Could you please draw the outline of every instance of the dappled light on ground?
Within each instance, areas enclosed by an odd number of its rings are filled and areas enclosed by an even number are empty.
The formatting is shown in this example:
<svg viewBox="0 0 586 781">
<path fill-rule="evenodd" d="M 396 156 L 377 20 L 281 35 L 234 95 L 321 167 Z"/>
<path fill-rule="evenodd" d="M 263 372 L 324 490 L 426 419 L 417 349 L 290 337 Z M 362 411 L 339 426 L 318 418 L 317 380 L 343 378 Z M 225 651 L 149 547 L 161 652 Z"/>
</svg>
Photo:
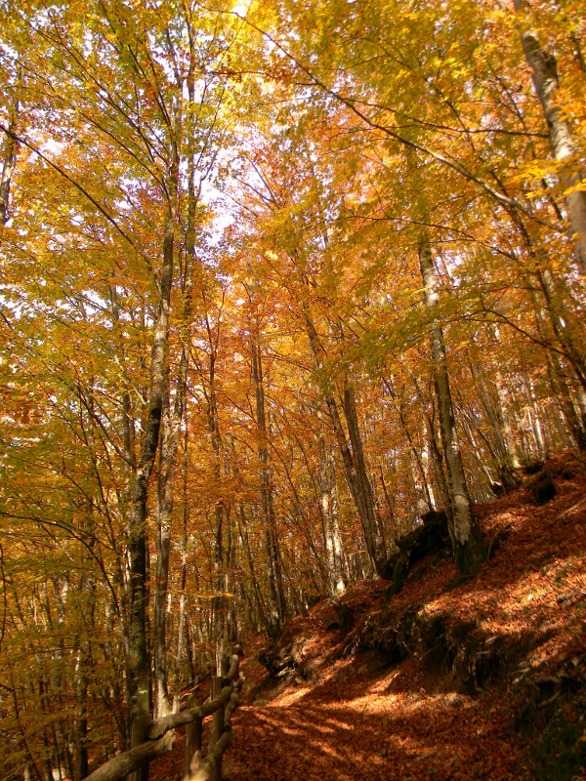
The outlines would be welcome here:
<svg viewBox="0 0 586 781">
<path fill-rule="evenodd" d="M 547 732 L 549 721 L 561 713 L 584 733 L 583 691 L 586 678 L 586 466 L 569 454 L 550 465 L 560 490 L 549 504 L 536 507 L 525 488 L 476 509 L 493 554 L 475 580 L 460 582 L 449 555 L 430 556 L 414 565 L 401 592 L 385 600 L 388 584 L 381 580 L 359 582 L 343 599 L 354 616 L 354 626 L 346 632 L 333 628 L 336 614 L 325 598 L 305 616 L 297 616 L 288 626 L 280 643 L 296 647 L 297 665 L 280 679 L 269 679 L 257 658 L 261 640 L 251 638 L 245 663 L 245 703 L 234 717 L 234 741 L 223 766 L 225 781 L 284 781 L 301 778 L 311 781 L 471 781 L 529 781 L 532 777 L 530 750 Z M 182 767 L 163 757 L 154 768 L 153 781 L 180 781 Z"/>
</svg>

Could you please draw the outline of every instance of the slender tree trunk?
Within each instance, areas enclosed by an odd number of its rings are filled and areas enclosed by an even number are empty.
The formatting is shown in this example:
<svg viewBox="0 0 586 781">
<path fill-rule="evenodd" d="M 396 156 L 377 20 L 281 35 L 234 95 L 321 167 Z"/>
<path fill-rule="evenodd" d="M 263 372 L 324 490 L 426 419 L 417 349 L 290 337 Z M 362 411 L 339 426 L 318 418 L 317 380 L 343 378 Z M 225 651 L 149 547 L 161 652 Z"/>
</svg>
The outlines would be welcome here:
<svg viewBox="0 0 586 781">
<path fill-rule="evenodd" d="M 419 241 L 419 256 L 421 273 L 424 287 L 425 304 L 432 314 L 432 321 L 430 334 L 435 386 L 443 446 L 448 474 L 451 508 L 449 529 L 456 563 L 463 576 L 476 573 L 485 558 L 486 550 L 472 512 L 455 424 L 447 361 L 444 342 L 443 331 L 434 314 L 439 302 L 435 269 L 428 234 L 424 232 Z"/>
<path fill-rule="evenodd" d="M 220 336 L 220 319 L 214 332 L 207 311 L 205 319 L 209 353 L 209 363 L 206 373 L 202 373 L 202 383 L 207 406 L 206 411 L 209 437 L 213 452 L 213 476 L 215 491 L 214 578 L 214 596 L 211 603 L 212 611 L 212 633 L 214 638 L 216 674 L 222 676 L 227 663 L 230 637 L 233 624 L 233 611 L 227 597 L 230 591 L 229 569 L 233 553 L 230 514 L 230 505 L 222 490 L 222 479 L 226 474 L 226 467 L 217 400 L 217 391 L 216 368 L 218 344 Z M 206 305 L 206 297 L 204 292 L 204 305 Z"/>
<path fill-rule="evenodd" d="M 581 451 L 586 450 L 586 434 L 581 416 L 577 411 L 574 404 L 568 383 L 565 376 L 558 354 L 550 351 L 547 355 L 548 363 L 548 372 L 552 389 L 557 399 L 560 412 L 574 442 Z"/>
<path fill-rule="evenodd" d="M 173 493 L 178 431 L 181 412 L 169 409 L 169 396 L 168 391 L 165 395 L 161 427 L 160 466 L 158 478 L 157 519 L 157 527 L 155 543 L 156 557 L 156 569 L 153 620 L 153 645 L 154 701 L 154 717 L 158 718 L 171 712 L 171 704 L 168 686 L 167 646 L 167 610 L 171 533 L 171 519 L 173 507 Z M 176 404 L 182 405 L 177 391 Z"/>
<path fill-rule="evenodd" d="M 192 112 L 188 112 L 185 136 L 187 145 L 187 207 L 186 211 L 184 264 L 180 279 L 183 301 L 181 324 L 181 355 L 177 374 L 174 403 L 172 409 L 169 403 L 169 387 L 167 386 L 162 420 L 160 466 L 158 488 L 157 525 L 157 563 L 154 608 L 154 637 L 155 709 L 156 717 L 164 715 L 171 710 L 171 701 L 168 689 L 167 610 L 172 515 L 174 504 L 174 490 L 181 425 L 185 417 L 193 303 L 193 281 L 196 265 L 195 243 L 196 229 L 196 212 L 200 193 L 195 184 L 197 164 L 197 154 L 195 140 L 195 118 Z M 178 96 L 186 89 L 190 108 L 195 104 L 195 80 L 196 74 L 195 45 L 191 18 L 186 18 L 189 44 L 189 66 L 185 77 L 177 70 L 175 74 Z M 182 139 L 183 106 L 181 98 L 175 108 L 175 139 Z M 174 175 L 178 176 L 179 151 L 175 149 Z M 172 183 L 172 193 L 178 193 L 180 183 L 175 179 Z"/>
<path fill-rule="evenodd" d="M 561 180 L 564 190 L 569 191 L 565 198 L 571 235 L 575 245 L 576 262 L 582 274 L 586 274 L 586 191 L 576 188 L 582 182 L 582 174 L 575 169 L 576 155 L 576 148 L 568 122 L 565 118 L 563 109 L 556 100 L 559 84 L 556 60 L 554 56 L 542 48 L 535 32 L 521 20 L 520 25 L 521 42 L 526 61 L 532 71 L 535 88 L 547 123 L 551 148 L 555 160 L 562 164 L 561 173 Z M 528 4 L 526 0 L 514 0 L 515 11 L 521 14 Z"/>
<path fill-rule="evenodd" d="M 18 148 L 18 144 L 16 140 L 17 124 L 20 111 L 20 104 L 17 96 L 10 112 L 9 124 L 8 128 L 9 132 L 5 137 L 2 153 L 2 172 L 0 178 L 0 222 L 2 227 L 7 223 L 9 216 L 10 192 Z"/>
<path fill-rule="evenodd" d="M 530 375 L 527 375 L 526 380 L 527 412 L 529 427 L 532 437 L 532 444 L 530 448 L 533 457 L 541 460 L 547 456 L 547 449 L 543 428 L 541 414 L 538 403 L 534 385 Z"/>
<path fill-rule="evenodd" d="M 246 556 L 246 560 L 248 565 L 251 585 L 254 596 L 259 622 L 264 628 L 268 635 L 271 633 L 271 621 L 263 595 L 256 570 L 253 553 L 251 549 L 248 531 L 248 525 L 243 506 L 240 502 L 237 509 L 237 520 L 239 537 Z"/>
<path fill-rule="evenodd" d="M 134 479 L 129 533 L 130 593 L 128 680 L 130 697 L 131 731 L 130 740 L 131 748 L 141 743 L 144 739 L 146 726 L 150 720 L 150 662 L 147 635 L 148 574 L 147 569 L 147 505 L 149 481 L 157 452 L 167 379 L 167 353 L 170 299 L 173 275 L 174 243 L 174 216 L 170 207 L 166 218 L 160 285 L 160 293 L 157 316 L 154 329 L 151 356 L 149 404 L 140 457 Z M 148 775 L 148 767 L 139 774 L 145 779 Z M 132 774 L 132 781 L 138 778 L 138 774 Z"/>
<path fill-rule="evenodd" d="M 500 424 L 503 440 L 505 445 L 506 461 L 502 466 L 501 476 L 506 483 L 510 483 L 512 489 L 517 482 L 516 473 L 521 466 L 518 451 L 518 446 L 512 431 L 510 421 L 510 416 L 508 410 L 508 394 L 506 390 L 505 382 L 500 371 L 496 370 L 495 381 L 497 401 L 497 418 Z"/>
<path fill-rule="evenodd" d="M 545 302 L 546 309 L 553 331 L 561 346 L 568 361 L 574 370 L 577 382 L 581 387 L 586 393 L 586 362 L 584 355 L 583 348 L 580 344 L 580 337 L 576 338 L 574 318 L 562 304 L 563 297 L 550 270 L 544 268 L 543 272 L 538 272 L 537 277 Z"/>
<path fill-rule="evenodd" d="M 406 420 L 404 412 L 404 406 L 394 390 L 392 379 L 383 379 L 383 385 L 394 401 L 399 417 L 400 422 L 408 442 L 413 459 L 417 469 L 413 471 L 414 484 L 418 494 L 418 516 L 435 508 L 435 499 L 429 477 L 429 455 L 428 448 L 425 446 L 420 449 L 415 446 L 412 434 Z M 425 499 L 419 496 L 424 491 Z"/>
<path fill-rule="evenodd" d="M 354 388 L 351 384 L 345 382 L 343 397 L 343 407 L 349 435 L 354 466 L 353 474 L 357 501 L 362 508 L 363 514 L 367 520 L 368 534 L 367 544 L 379 573 L 386 563 L 387 558 L 386 542 L 377 521 L 375 510 L 372 487 L 367 473 L 357 413 Z"/>
<path fill-rule="evenodd" d="M 154 608 L 154 637 L 153 644 L 155 683 L 155 718 L 162 716 L 171 711 L 171 701 L 168 689 L 167 640 L 167 608 L 172 515 L 174 504 L 174 490 L 181 425 L 184 419 L 186 398 L 189 346 L 189 325 L 191 321 L 192 302 L 191 298 L 193 262 L 193 252 L 188 252 L 185 269 L 182 348 L 173 408 L 169 408 L 169 395 L 166 391 L 161 428 L 161 445 L 158 487 L 156 552 L 157 556 Z"/>
<path fill-rule="evenodd" d="M 482 437 L 491 454 L 494 464 L 496 475 L 490 475 L 490 482 L 494 484 L 495 478 L 501 482 L 503 488 L 508 491 L 516 487 L 517 483 L 515 472 L 519 465 L 514 442 L 509 424 L 502 407 L 498 387 L 503 382 L 497 370 L 494 383 L 489 383 L 486 378 L 481 363 L 474 365 L 470 362 L 470 370 L 474 383 L 478 390 L 478 396 L 492 430 L 492 436 L 487 435 Z"/>
<path fill-rule="evenodd" d="M 350 384 L 346 383 L 344 391 L 343 405 L 349 433 L 348 437 L 345 432 L 338 405 L 331 389 L 327 390 L 324 399 L 330 415 L 334 436 L 342 457 L 347 483 L 360 519 L 369 558 L 376 572 L 383 578 L 390 575 L 386 570 L 387 559 L 384 542 L 381 537 L 375 515 L 372 488 L 366 471 L 355 403 L 354 392 Z M 325 351 L 307 307 L 304 310 L 307 331 L 315 363 L 317 369 L 321 369 L 324 363 Z"/>
<path fill-rule="evenodd" d="M 186 414 L 184 420 L 183 458 L 182 469 L 182 531 L 179 544 L 180 566 L 180 578 L 179 585 L 180 591 L 178 617 L 176 649 L 173 680 L 174 685 L 173 712 L 178 711 L 180 703 L 182 661 L 185 653 L 187 632 L 186 627 L 187 595 L 186 591 L 187 581 L 187 557 L 189 513 L 187 480 L 188 468 L 188 423 Z"/>
<path fill-rule="evenodd" d="M 213 632 L 215 637 L 216 671 L 217 676 L 223 676 L 228 651 L 227 646 L 227 601 L 228 585 L 226 577 L 229 530 L 228 526 L 229 522 L 228 509 L 222 495 L 216 495 L 215 500 L 215 546 L 214 555 L 215 587 L 216 595 L 212 600 L 213 626 Z M 208 332 L 211 351 L 210 357 L 208 403 L 207 415 L 209 432 L 214 456 L 213 474 L 215 484 L 218 490 L 221 485 L 223 468 L 222 445 L 216 395 L 216 387 L 215 368 L 216 354 L 208 323 Z"/>
<path fill-rule="evenodd" d="M 259 334 L 255 334 L 251 345 L 253 378 L 255 388 L 256 410 L 256 422 L 259 436 L 258 455 L 260 466 L 261 494 L 262 508 L 265 530 L 265 548 L 268 570 L 268 590 L 271 615 L 272 631 L 276 634 L 281 630 L 286 616 L 286 604 L 283 585 L 282 564 L 273 502 L 272 469 L 268 446 L 268 429 L 266 417 L 265 396 L 261 349 L 257 339 Z"/>
<path fill-rule="evenodd" d="M 270 619 L 255 566 L 255 560 L 251 548 L 248 530 L 250 525 L 247 520 L 243 503 L 238 501 L 236 511 L 236 522 L 238 531 L 238 535 L 247 561 L 251 585 L 258 614 L 258 618 L 268 635 L 271 630 Z M 238 469 L 235 447 L 234 437 L 230 436 L 230 448 L 232 459 L 232 475 L 239 480 L 241 480 Z M 252 606 L 252 598 L 250 602 Z"/>
<path fill-rule="evenodd" d="M 96 605 L 96 580 L 92 565 L 91 555 L 95 555 L 95 547 L 97 542 L 93 499 L 88 498 L 80 526 L 80 530 L 87 542 L 87 552 L 83 555 L 88 564 L 86 573 L 81 574 L 78 586 L 79 593 L 83 594 L 84 618 L 87 635 L 85 642 L 79 641 L 75 674 L 75 686 L 77 705 L 74 742 L 75 750 L 75 761 L 74 778 L 78 780 L 86 777 L 89 773 L 89 758 L 87 740 L 89 733 L 89 720 L 90 706 L 88 672 L 93 663 L 93 651 L 95 631 Z"/>
<path fill-rule="evenodd" d="M 320 424 L 319 437 L 320 471 L 319 481 L 320 489 L 320 505 L 323 527 L 326 557 L 328 590 L 331 597 L 337 600 L 345 591 L 342 542 L 339 528 L 338 515 L 338 500 L 337 493 L 334 455 L 332 445 L 327 441 Z"/>
</svg>

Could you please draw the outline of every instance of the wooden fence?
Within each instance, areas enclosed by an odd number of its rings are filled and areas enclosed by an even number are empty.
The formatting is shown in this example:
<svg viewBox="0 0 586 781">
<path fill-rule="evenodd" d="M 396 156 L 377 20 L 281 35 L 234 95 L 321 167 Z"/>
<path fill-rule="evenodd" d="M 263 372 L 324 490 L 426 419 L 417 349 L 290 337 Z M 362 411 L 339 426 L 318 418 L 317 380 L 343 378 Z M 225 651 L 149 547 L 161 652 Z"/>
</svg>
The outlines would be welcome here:
<svg viewBox="0 0 586 781">
<path fill-rule="evenodd" d="M 232 740 L 231 717 L 238 704 L 241 681 L 239 673 L 239 665 L 242 652 L 240 645 L 235 645 L 232 651 L 229 669 L 225 677 L 213 678 L 210 699 L 204 703 L 198 702 L 177 713 L 168 715 L 153 721 L 147 728 L 145 742 L 109 760 L 86 777 L 85 781 L 117 781 L 163 753 L 171 750 L 174 740 L 174 729 L 179 726 L 186 725 L 185 759 L 184 781 L 221 781 L 222 756 Z M 207 754 L 203 757 L 202 740 L 203 721 L 209 715 L 213 716 Z"/>
</svg>

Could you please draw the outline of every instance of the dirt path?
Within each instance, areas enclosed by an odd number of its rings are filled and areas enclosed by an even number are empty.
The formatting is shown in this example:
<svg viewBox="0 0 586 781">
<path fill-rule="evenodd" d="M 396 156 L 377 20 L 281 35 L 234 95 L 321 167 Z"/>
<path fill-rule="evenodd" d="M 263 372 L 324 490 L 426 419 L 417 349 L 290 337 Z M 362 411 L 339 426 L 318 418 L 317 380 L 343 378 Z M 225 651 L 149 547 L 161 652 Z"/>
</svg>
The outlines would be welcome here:
<svg viewBox="0 0 586 781">
<path fill-rule="evenodd" d="M 354 627 L 345 633 L 336 622 L 337 614 L 328 600 L 321 600 L 308 614 L 291 619 L 277 645 L 277 659 L 284 661 L 289 685 L 279 684 L 258 661 L 259 652 L 267 648 L 266 638 L 249 638 L 245 643 L 243 703 L 233 716 L 233 743 L 224 760 L 224 781 L 475 781 L 525 781 L 532 777 L 522 757 L 539 748 L 540 778 L 586 778 L 583 747 L 586 715 L 586 472 L 583 461 L 569 454 L 548 465 L 559 492 L 546 506 L 536 506 L 529 483 L 514 494 L 475 509 L 493 547 L 491 559 L 474 580 L 459 584 L 452 558 L 432 557 L 415 565 L 404 590 L 385 600 L 386 583 L 368 580 L 355 585 L 343 600 L 354 618 Z M 181 781 L 183 770 L 182 736 L 173 751 L 153 763 L 151 781 Z M 564 757 L 565 748 L 560 744 L 561 727 L 574 754 Z"/>
<path fill-rule="evenodd" d="M 507 714 L 497 702 L 491 703 L 490 693 L 480 699 L 449 691 L 434 694 L 427 691 L 415 664 L 407 662 L 383 675 L 375 658 L 363 655 L 359 660 L 340 664 L 324 682 L 312 687 L 290 688 L 265 705 L 246 705 L 239 709 L 234 726 L 234 742 L 225 761 L 225 778 L 229 781 L 280 781 L 299 778 L 316 781 L 420 781 L 427 778 L 445 781 L 488 779 L 495 781 L 519 781 L 526 776 L 518 763 L 521 748 L 508 738 Z"/>
</svg>

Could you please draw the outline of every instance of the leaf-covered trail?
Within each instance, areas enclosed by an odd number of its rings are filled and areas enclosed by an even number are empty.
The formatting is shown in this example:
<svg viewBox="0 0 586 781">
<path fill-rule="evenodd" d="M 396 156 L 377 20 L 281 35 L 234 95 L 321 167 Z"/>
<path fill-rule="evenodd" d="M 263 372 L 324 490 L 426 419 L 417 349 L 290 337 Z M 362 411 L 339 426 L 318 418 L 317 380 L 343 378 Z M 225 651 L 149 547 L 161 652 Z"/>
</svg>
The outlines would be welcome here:
<svg viewBox="0 0 586 781">
<path fill-rule="evenodd" d="M 358 582 L 342 599 L 353 618 L 352 628 L 341 629 L 337 612 L 326 598 L 304 615 L 291 619 L 273 650 L 280 670 L 272 680 L 258 660 L 259 651 L 267 651 L 265 638 L 250 638 L 245 644 L 243 703 L 233 717 L 233 741 L 224 761 L 224 781 L 421 781 L 429 778 L 438 781 L 525 781 L 534 777 L 528 769 L 528 751 L 536 741 L 542 743 L 543 779 L 558 764 L 556 740 L 547 742 L 554 724 L 572 724 L 579 743 L 586 739 L 586 463 L 568 454 L 548 463 L 558 489 L 555 498 L 543 506 L 535 505 L 531 481 L 511 495 L 475 509 L 493 549 L 491 558 L 476 578 L 461 584 L 450 554 L 429 557 L 413 566 L 403 591 L 386 600 L 387 583 L 379 580 Z M 153 764 L 152 781 L 179 781 L 183 777 L 181 735 L 175 750 Z M 561 778 L 580 778 L 586 773 L 578 757 Z"/>
<path fill-rule="evenodd" d="M 425 688 L 425 682 L 415 664 L 408 661 L 384 675 L 373 655 L 362 655 L 359 659 L 339 665 L 328 680 L 318 686 L 289 689 L 265 705 L 246 705 L 239 709 L 234 727 L 235 739 L 226 759 L 224 776 L 231 781 L 286 781 L 290 779 L 353 781 L 413 781 L 428 778 L 446 780 L 491 778 L 504 781 L 522 778 L 518 763 L 520 748 L 509 737 L 508 712 L 488 694 L 483 698 L 473 698 L 456 692 L 430 693 Z"/>
</svg>

